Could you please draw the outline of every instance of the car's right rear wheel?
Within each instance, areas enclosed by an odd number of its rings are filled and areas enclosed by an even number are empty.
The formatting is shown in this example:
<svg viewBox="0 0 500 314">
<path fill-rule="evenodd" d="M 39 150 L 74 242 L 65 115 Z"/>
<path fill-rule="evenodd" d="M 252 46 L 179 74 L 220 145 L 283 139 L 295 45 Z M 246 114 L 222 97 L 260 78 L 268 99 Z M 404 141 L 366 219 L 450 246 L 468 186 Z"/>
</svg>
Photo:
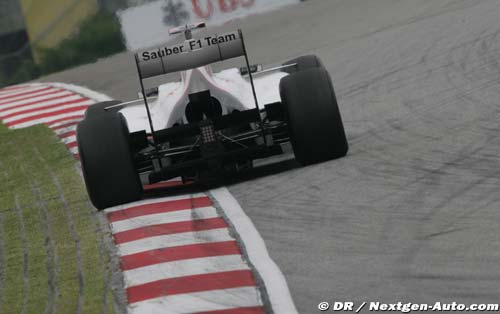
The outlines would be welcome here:
<svg viewBox="0 0 500 314">
<path fill-rule="evenodd" d="M 135 167 L 129 141 L 129 134 L 126 121 L 122 114 L 115 112 L 96 117 L 84 119 L 77 127 L 77 141 L 84 178 L 90 199 L 96 208 L 102 209 L 138 200 L 142 197 L 143 188 L 139 176 Z"/>
<path fill-rule="evenodd" d="M 301 165 L 306 165 L 346 156 L 348 149 L 348 145 L 339 109 L 329 74 L 324 68 L 313 68 L 308 70 L 297 72 L 282 78 L 280 82 L 280 92 L 285 111 L 285 115 L 288 125 L 290 138 L 296 159 Z"/>
<path fill-rule="evenodd" d="M 283 66 L 285 66 L 295 64 L 295 66 L 288 67 L 283 69 L 283 71 L 290 74 L 310 69 L 315 68 L 324 68 L 322 61 L 315 55 L 306 55 L 288 61 L 283 64 Z"/>
</svg>

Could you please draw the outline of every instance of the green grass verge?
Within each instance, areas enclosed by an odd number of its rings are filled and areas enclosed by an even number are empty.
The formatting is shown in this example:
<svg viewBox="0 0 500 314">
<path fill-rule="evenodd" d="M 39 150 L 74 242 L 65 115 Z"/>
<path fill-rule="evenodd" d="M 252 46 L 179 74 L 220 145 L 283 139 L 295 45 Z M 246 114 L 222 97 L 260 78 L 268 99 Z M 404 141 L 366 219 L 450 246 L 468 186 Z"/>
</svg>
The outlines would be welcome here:
<svg viewBox="0 0 500 314">
<path fill-rule="evenodd" d="M 111 274 L 109 267 L 109 254 L 105 248 L 96 213 L 89 204 L 82 180 L 76 171 L 76 163 L 74 159 L 50 129 L 42 125 L 13 131 L 0 124 L 0 313 L 114 313 L 113 304 L 113 294 L 108 284 Z"/>
</svg>

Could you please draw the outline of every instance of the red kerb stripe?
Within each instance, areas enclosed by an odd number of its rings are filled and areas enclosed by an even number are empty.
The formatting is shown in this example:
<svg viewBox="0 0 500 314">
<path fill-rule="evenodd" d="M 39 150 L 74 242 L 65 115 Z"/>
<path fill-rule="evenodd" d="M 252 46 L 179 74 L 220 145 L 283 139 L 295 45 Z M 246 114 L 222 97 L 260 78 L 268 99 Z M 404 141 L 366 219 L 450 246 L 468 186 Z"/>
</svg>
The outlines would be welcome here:
<svg viewBox="0 0 500 314">
<path fill-rule="evenodd" d="M 228 226 L 222 218 L 210 218 L 208 219 L 203 219 L 188 221 L 162 224 L 138 228 L 136 229 L 120 232 L 114 234 L 115 243 L 120 244 L 133 241 L 155 236 L 198 231 L 209 230 L 223 228 L 227 228 Z"/>
<path fill-rule="evenodd" d="M 66 92 L 63 90 L 50 90 L 52 91 L 44 92 L 40 93 L 40 94 L 28 96 L 13 100 L 8 100 L 0 102 L 0 106 L 3 105 L 32 99 L 59 93 Z M 65 94 L 65 95 L 48 98 L 43 99 L 29 102 L 27 103 L 23 103 L 7 107 L 0 108 L 0 112 L 1 112 L 15 108 L 18 108 L 38 103 L 52 100 L 57 99 L 61 97 L 67 97 L 77 95 L 75 94 Z"/>
<path fill-rule="evenodd" d="M 64 138 L 72 136 L 75 136 L 76 135 L 76 131 L 68 131 L 68 132 L 60 134 L 59 135 L 60 138 Z"/>
<path fill-rule="evenodd" d="M 41 114 L 32 116 L 17 120 L 5 123 L 8 127 L 15 126 L 15 125 L 40 119 L 58 115 L 84 110 L 89 106 L 87 105 L 82 105 L 82 106 L 67 108 L 60 110 Z"/>
<path fill-rule="evenodd" d="M 5 115 L 2 116 L 2 119 L 6 119 L 20 115 L 31 113 L 39 111 L 44 110 L 60 107 L 67 105 L 75 104 L 87 101 L 89 100 L 85 98 L 79 98 L 81 99 L 77 99 L 58 103 L 44 106 L 40 107 L 27 109 L 25 110 L 12 113 Z"/>
<path fill-rule="evenodd" d="M 245 270 L 234 271 L 214 273 L 181 277 L 161 280 L 127 288 L 126 290 L 129 303 L 133 303 L 146 300 L 164 296 L 213 290 L 228 289 L 240 287 L 256 286 L 255 280 L 251 271 Z"/>
<path fill-rule="evenodd" d="M 50 95 L 58 93 L 65 92 L 64 90 L 60 90 L 54 89 L 49 91 L 41 92 L 40 94 L 23 97 L 13 100 L 5 100 L 0 102 L 0 105 L 10 104 L 11 103 L 28 100 L 36 98 Z M 8 107 L 2 108 L 1 107 L 0 111 L 10 110 L 9 109 L 22 107 L 28 105 L 39 102 L 46 101 L 49 99 L 45 100 L 46 99 L 42 100 L 39 100 L 34 102 L 24 103 Z M 72 94 L 67 94 L 66 97 L 71 95 Z"/>
<path fill-rule="evenodd" d="M 196 244 L 157 249 L 129 255 L 121 257 L 121 267 L 123 271 L 125 271 L 142 267 L 168 262 L 198 258 L 217 256 L 234 255 L 241 255 L 241 252 L 237 245 L 236 241 L 226 241 L 222 242 L 219 242 Z"/>
<path fill-rule="evenodd" d="M 136 206 L 121 210 L 109 213 L 108 218 L 111 222 L 115 222 L 140 216 L 183 210 L 198 208 L 210 206 L 213 205 L 209 198 L 205 196 L 206 197 L 189 198 L 178 200 L 169 201 L 157 203 L 154 203 Z"/>
<path fill-rule="evenodd" d="M 76 141 L 68 143 L 67 142 L 66 147 L 69 149 L 76 147 L 78 146 L 76 145 L 78 145 Z"/>
</svg>

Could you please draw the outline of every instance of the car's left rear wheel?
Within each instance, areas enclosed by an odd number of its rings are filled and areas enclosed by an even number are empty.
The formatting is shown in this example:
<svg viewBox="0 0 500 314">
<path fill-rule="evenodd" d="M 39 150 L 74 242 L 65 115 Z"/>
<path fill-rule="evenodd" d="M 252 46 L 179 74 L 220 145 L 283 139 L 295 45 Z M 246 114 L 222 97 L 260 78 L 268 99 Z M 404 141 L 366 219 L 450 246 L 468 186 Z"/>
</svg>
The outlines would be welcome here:
<svg viewBox="0 0 500 314">
<path fill-rule="evenodd" d="M 96 208 L 102 209 L 138 200 L 142 197 L 143 188 L 139 176 L 135 167 L 129 140 L 129 133 L 126 121 L 122 114 L 115 112 L 90 119 L 85 119 L 77 126 L 77 141 L 84 178 L 90 199 Z"/>
<path fill-rule="evenodd" d="M 86 111 L 85 114 L 85 119 L 90 119 L 103 116 L 104 115 L 113 114 L 117 112 L 123 108 L 122 106 L 115 106 L 117 105 L 123 102 L 119 101 L 113 100 L 111 101 L 106 101 L 94 104 L 89 106 Z M 106 111 L 105 108 L 113 106 L 115 107 L 113 107 Z"/>
</svg>

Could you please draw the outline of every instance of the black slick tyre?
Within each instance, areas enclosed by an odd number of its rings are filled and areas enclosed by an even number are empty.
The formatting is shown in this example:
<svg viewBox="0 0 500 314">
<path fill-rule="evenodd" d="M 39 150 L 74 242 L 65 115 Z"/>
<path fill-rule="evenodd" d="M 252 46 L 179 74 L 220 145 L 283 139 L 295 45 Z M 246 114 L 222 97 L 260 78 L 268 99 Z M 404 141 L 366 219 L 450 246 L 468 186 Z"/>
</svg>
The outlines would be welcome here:
<svg viewBox="0 0 500 314">
<path fill-rule="evenodd" d="M 84 119 L 77 127 L 77 137 L 78 147 L 84 178 L 89 196 L 94 206 L 100 210 L 106 208 L 138 200 L 141 198 L 143 190 L 139 176 L 135 168 L 129 140 L 129 133 L 126 121 L 122 114 L 116 112 L 96 117 Z"/>
<path fill-rule="evenodd" d="M 307 56 L 302 56 L 288 61 L 283 64 L 283 66 L 294 64 L 297 66 L 293 66 L 289 67 L 283 69 L 283 71 L 290 74 L 310 69 L 315 68 L 324 68 L 322 61 L 315 55 L 305 55 Z"/>
<path fill-rule="evenodd" d="M 285 112 L 285 116 L 288 124 L 290 139 L 296 159 L 301 165 L 306 165 L 342 157 L 346 155 L 348 150 L 348 145 L 334 90 L 328 72 L 322 68 L 315 68 L 294 73 L 283 78 L 280 82 L 280 93 Z"/>
<path fill-rule="evenodd" d="M 118 101 L 115 100 L 111 101 L 107 101 L 94 104 L 89 106 L 85 112 L 85 119 L 91 119 L 96 117 L 100 117 L 107 114 L 112 114 L 117 112 L 123 108 L 122 106 L 115 107 L 108 110 L 104 110 L 104 108 L 116 105 L 121 103 L 121 101 Z"/>
</svg>

